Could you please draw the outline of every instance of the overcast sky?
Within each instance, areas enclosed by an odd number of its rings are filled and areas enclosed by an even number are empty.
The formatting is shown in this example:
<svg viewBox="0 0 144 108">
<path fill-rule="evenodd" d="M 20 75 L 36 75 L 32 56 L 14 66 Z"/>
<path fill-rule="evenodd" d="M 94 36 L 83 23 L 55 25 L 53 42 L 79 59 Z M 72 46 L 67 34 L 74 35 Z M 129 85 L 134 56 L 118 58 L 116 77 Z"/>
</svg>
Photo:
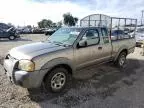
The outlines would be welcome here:
<svg viewBox="0 0 144 108">
<path fill-rule="evenodd" d="M 33 25 L 37 25 L 37 22 L 41 20 L 42 19 L 50 19 L 55 22 L 62 20 L 62 15 L 67 12 L 73 13 L 72 14 L 72 15 L 77 17 L 80 19 L 90 14 L 95 14 L 100 13 L 113 16 L 120 17 L 125 17 L 140 18 L 141 14 L 141 10 L 143 10 L 144 8 L 144 0 L 0 0 L 0 22 L 4 22 L 6 23 L 10 22 L 16 25 L 29 25 L 27 24 Z"/>
</svg>

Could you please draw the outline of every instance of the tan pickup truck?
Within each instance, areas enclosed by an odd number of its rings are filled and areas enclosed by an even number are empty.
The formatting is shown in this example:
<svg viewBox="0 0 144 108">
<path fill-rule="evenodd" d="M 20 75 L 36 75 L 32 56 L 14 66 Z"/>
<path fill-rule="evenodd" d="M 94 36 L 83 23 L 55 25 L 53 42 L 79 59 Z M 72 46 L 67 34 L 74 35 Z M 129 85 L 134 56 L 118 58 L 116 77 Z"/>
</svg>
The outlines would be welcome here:
<svg viewBox="0 0 144 108">
<path fill-rule="evenodd" d="M 104 63 L 110 61 L 115 62 L 117 66 L 122 67 L 125 63 L 127 54 L 134 52 L 135 47 L 135 43 L 136 45 L 134 34 L 132 34 L 123 30 L 119 29 L 116 30 L 102 25 L 91 27 L 90 26 L 86 27 L 80 26 L 82 27 L 63 27 L 58 30 L 48 38 L 49 39 L 42 42 L 39 42 L 20 46 L 12 49 L 6 56 L 4 62 L 4 67 L 7 74 L 11 82 L 26 88 L 34 88 L 39 87 L 43 83 L 46 89 L 53 92 L 59 92 L 64 89 L 70 78 L 72 76 L 75 74 L 76 70 L 81 69 L 94 64 Z"/>
</svg>

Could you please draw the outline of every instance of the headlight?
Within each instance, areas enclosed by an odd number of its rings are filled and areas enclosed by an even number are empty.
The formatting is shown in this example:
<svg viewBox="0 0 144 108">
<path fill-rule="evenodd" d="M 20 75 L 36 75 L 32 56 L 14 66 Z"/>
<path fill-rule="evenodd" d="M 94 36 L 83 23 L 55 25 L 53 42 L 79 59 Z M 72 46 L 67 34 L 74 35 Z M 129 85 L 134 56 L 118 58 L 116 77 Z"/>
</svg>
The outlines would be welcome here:
<svg viewBox="0 0 144 108">
<path fill-rule="evenodd" d="M 35 67 L 35 66 L 34 62 L 33 62 L 29 60 L 20 60 L 18 65 L 18 69 L 30 72 L 34 71 Z"/>
</svg>

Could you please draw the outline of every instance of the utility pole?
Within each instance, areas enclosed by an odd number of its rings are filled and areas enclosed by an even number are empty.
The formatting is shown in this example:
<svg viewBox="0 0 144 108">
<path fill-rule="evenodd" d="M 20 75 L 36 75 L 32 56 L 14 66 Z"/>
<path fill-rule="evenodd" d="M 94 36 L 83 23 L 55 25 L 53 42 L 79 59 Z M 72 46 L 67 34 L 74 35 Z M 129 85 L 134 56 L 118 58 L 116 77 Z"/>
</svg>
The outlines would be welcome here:
<svg viewBox="0 0 144 108">
<path fill-rule="evenodd" d="M 141 21 L 141 25 L 143 25 L 143 17 L 144 13 L 143 15 L 144 11 L 144 10 L 140 11 L 142 12 Z"/>
</svg>

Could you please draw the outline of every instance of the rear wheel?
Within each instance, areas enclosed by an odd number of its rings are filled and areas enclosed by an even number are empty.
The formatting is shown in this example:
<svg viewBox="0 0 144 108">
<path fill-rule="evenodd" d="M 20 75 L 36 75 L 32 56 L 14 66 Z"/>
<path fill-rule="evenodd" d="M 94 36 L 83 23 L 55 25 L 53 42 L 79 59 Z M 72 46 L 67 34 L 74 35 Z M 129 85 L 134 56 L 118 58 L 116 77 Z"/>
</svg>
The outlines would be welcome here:
<svg viewBox="0 0 144 108">
<path fill-rule="evenodd" d="M 68 82 L 69 78 L 68 77 L 68 72 L 65 68 L 59 67 L 54 69 L 50 72 L 51 73 L 47 75 L 44 80 L 44 85 L 46 90 L 52 92 L 59 92 L 63 90 L 64 90 L 65 87 Z"/>
<path fill-rule="evenodd" d="M 123 68 L 126 62 L 126 56 L 127 56 L 126 52 L 122 51 L 124 52 L 121 52 L 116 62 L 116 65 L 121 68 Z"/>
<path fill-rule="evenodd" d="M 9 40 L 14 40 L 16 37 L 12 35 L 10 37 L 9 35 Z"/>
</svg>

